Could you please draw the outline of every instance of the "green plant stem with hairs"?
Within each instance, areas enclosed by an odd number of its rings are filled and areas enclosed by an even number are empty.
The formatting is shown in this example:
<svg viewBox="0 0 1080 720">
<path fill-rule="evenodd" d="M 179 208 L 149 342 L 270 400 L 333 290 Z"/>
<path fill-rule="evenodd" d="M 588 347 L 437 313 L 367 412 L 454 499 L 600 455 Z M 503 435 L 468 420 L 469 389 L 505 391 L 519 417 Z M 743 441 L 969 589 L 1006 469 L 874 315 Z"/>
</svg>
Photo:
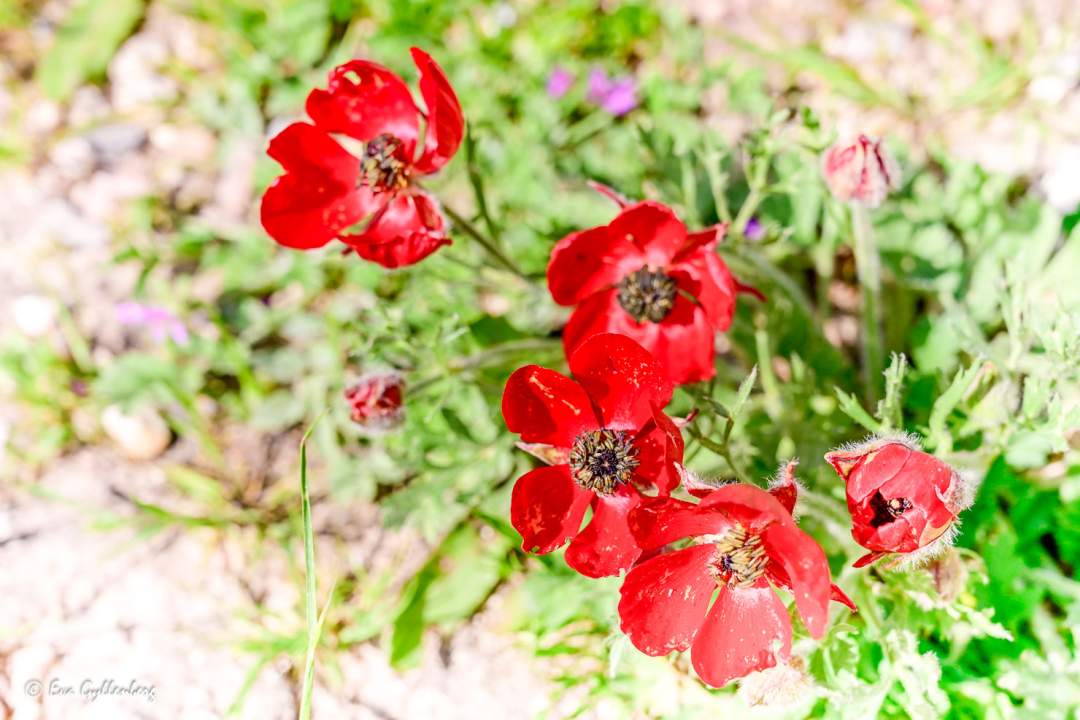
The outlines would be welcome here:
<svg viewBox="0 0 1080 720">
<path fill-rule="evenodd" d="M 861 343 L 865 403 L 873 407 L 879 397 L 878 386 L 883 370 L 883 344 L 879 309 L 881 296 L 881 281 L 880 258 L 873 238 L 868 209 L 860 204 L 852 204 L 853 251 L 855 256 L 857 276 L 861 293 Z"/>
<path fill-rule="evenodd" d="M 486 236 L 467 219 L 451 207 L 443 205 L 443 210 L 455 225 L 480 245 L 496 262 L 500 267 L 531 283 L 532 279 L 526 274 L 500 250 L 494 241 Z"/>
</svg>

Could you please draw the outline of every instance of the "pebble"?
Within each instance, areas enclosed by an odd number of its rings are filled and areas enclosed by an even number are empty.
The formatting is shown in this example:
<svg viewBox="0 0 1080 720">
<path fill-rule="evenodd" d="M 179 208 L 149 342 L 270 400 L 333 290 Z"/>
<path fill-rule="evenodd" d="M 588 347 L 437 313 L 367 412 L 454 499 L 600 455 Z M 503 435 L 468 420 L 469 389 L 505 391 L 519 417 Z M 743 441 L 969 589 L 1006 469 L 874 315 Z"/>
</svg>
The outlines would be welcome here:
<svg viewBox="0 0 1080 720">
<path fill-rule="evenodd" d="M 89 142 L 99 159 L 104 163 L 113 163 L 124 155 L 138 150 L 143 147 L 147 140 L 148 135 L 146 130 L 141 126 L 130 123 L 116 123 L 100 126 L 90 131 L 84 136 Z"/>
<path fill-rule="evenodd" d="M 50 333 L 56 328 L 59 309 L 55 299 L 39 294 L 23 294 L 14 299 L 11 305 L 11 311 L 15 325 L 19 331 L 31 338 L 40 338 Z"/>
<path fill-rule="evenodd" d="M 104 431 L 126 457 L 133 460 L 150 460 L 159 456 L 171 443 L 171 432 L 167 424 L 158 412 L 148 407 L 143 407 L 126 411 L 118 405 L 110 405 L 102 412 L 101 421 Z"/>
</svg>

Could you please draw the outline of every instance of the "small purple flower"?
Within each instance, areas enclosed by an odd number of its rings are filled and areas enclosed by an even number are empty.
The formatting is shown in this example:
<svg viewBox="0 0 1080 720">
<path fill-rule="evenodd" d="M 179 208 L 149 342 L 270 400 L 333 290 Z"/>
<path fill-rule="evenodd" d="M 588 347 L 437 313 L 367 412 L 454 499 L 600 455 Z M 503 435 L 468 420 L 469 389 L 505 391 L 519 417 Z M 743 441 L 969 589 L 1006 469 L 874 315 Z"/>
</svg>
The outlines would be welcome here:
<svg viewBox="0 0 1080 720">
<path fill-rule="evenodd" d="M 601 105 L 611 90 L 611 81 L 603 70 L 595 67 L 588 76 L 587 99 L 594 104 Z"/>
<path fill-rule="evenodd" d="M 183 323 L 174 315 L 164 308 L 133 302 L 121 302 L 116 307 L 116 314 L 118 322 L 123 325 L 141 326 L 149 329 L 153 338 L 157 342 L 164 342 L 167 337 L 178 345 L 186 345 L 190 338 L 187 330 Z"/>
<path fill-rule="evenodd" d="M 633 77 L 624 77 L 615 81 L 602 104 L 603 109 L 617 117 L 624 115 L 637 107 L 638 103 L 636 85 Z"/>
<path fill-rule="evenodd" d="M 596 68 L 590 72 L 588 80 L 587 99 L 617 117 L 624 115 L 637 107 L 638 103 L 636 83 L 632 76 L 625 76 L 612 80 L 602 69 Z"/>
<path fill-rule="evenodd" d="M 564 96 L 568 91 L 574 82 L 574 75 L 561 66 L 557 66 L 552 71 L 548 78 L 546 89 L 549 96 L 553 99 L 558 99 Z"/>
<path fill-rule="evenodd" d="M 756 216 L 751 216 L 747 222 L 743 234 L 747 239 L 756 241 L 762 239 L 765 234 L 765 229 L 763 225 Z"/>
</svg>

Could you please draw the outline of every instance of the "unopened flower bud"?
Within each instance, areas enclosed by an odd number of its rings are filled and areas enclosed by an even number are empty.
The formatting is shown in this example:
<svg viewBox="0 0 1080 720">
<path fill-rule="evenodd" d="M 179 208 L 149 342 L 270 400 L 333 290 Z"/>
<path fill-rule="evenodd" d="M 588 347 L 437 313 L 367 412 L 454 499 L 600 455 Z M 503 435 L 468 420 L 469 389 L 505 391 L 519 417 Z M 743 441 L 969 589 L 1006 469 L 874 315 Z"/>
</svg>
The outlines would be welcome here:
<svg viewBox="0 0 1080 720">
<path fill-rule="evenodd" d="M 837 199 L 861 204 L 871 208 L 879 206 L 891 190 L 899 186 L 899 172 L 897 166 L 880 141 L 861 134 L 854 142 L 836 144 L 827 150 L 822 159 L 822 171 L 828 188 Z"/>
<path fill-rule="evenodd" d="M 403 415 L 404 380 L 399 374 L 391 372 L 366 375 L 345 391 L 344 396 L 350 407 L 350 416 L 353 421 L 364 426 L 376 428 L 388 428 L 401 422 Z"/>
<path fill-rule="evenodd" d="M 957 515 L 971 503 L 971 495 L 960 475 L 944 462 L 927 453 L 920 451 L 915 443 L 906 437 L 871 440 L 853 448 L 827 453 L 825 458 L 846 483 L 848 509 L 853 520 L 852 533 L 856 543 L 872 551 L 855 562 L 855 567 L 862 567 L 887 554 L 918 554 L 910 557 L 922 559 L 935 550 L 947 546 L 952 536 Z"/>
</svg>

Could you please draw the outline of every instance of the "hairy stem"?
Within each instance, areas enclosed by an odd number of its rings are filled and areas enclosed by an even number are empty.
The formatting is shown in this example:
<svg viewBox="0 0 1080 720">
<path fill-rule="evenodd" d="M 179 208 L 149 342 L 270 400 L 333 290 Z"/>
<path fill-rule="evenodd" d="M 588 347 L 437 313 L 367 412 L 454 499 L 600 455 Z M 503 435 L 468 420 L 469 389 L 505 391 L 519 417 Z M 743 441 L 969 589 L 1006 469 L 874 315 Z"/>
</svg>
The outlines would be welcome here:
<svg viewBox="0 0 1080 720">
<path fill-rule="evenodd" d="M 501 251 L 493 241 L 482 233 L 468 220 L 454 209 L 444 205 L 443 209 L 453 223 L 474 240 L 504 269 L 523 279 L 531 282 L 530 278 L 521 270 Z"/>
<path fill-rule="evenodd" d="M 881 292 L 881 276 L 879 255 L 872 234 L 872 229 L 867 208 L 859 204 L 852 204 L 853 248 L 861 293 L 862 309 L 861 315 L 862 325 L 861 350 L 865 400 L 872 408 L 879 398 L 878 386 L 883 370 L 883 344 L 879 312 Z"/>
</svg>

